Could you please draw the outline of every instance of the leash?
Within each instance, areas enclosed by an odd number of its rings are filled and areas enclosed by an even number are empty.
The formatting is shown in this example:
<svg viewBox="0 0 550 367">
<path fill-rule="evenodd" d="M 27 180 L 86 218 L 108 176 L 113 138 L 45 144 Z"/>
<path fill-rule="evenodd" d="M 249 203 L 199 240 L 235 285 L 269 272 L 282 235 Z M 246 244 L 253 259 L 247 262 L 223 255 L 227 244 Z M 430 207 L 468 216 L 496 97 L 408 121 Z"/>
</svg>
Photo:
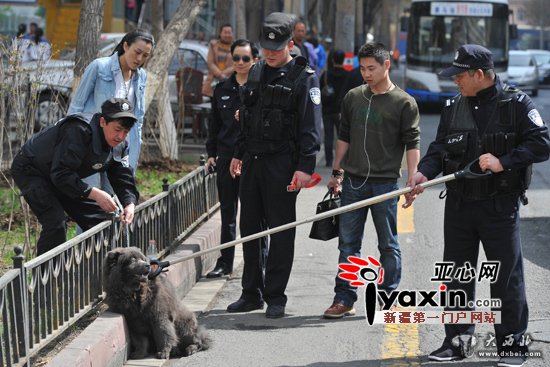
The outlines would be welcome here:
<svg viewBox="0 0 550 367">
<path fill-rule="evenodd" d="M 263 231 L 210 248 L 202 250 L 190 255 L 183 256 L 177 259 L 171 261 L 163 261 L 156 259 L 151 260 L 151 271 L 148 278 L 154 278 L 164 271 L 168 266 L 196 258 L 212 252 L 235 246 L 238 244 L 247 242 L 276 233 L 296 227 L 303 224 L 316 221 L 372 205 L 409 193 L 413 190 L 410 186 L 394 191 L 331 210 L 303 219 Z M 470 163 L 462 170 L 419 184 L 422 188 L 426 188 L 458 179 L 475 179 L 487 176 L 493 173 L 488 170 L 484 172 L 479 169 L 478 158 Z M 474 164 L 478 165 L 476 171 L 472 170 L 475 169 Z"/>
<path fill-rule="evenodd" d="M 123 239 L 125 246 L 126 247 L 130 247 L 130 242 L 129 227 L 127 223 L 123 223 Z M 113 199 L 117 205 L 117 209 L 115 212 L 115 216 L 119 218 L 119 221 L 123 212 L 123 207 L 116 194 L 114 196 L 113 194 Z"/>
</svg>

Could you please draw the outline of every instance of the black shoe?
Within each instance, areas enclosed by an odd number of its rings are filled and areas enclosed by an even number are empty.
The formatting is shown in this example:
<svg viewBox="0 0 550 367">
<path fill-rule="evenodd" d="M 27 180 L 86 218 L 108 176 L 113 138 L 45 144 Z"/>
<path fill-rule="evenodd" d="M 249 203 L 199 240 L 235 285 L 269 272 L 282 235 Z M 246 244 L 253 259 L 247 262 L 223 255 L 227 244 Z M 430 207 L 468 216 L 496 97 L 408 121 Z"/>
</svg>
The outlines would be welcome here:
<svg viewBox="0 0 550 367">
<path fill-rule="evenodd" d="M 264 305 L 263 301 L 257 302 L 250 302 L 246 300 L 242 299 L 240 299 L 235 302 L 231 304 L 227 307 L 227 312 L 233 313 L 240 312 L 247 312 L 259 309 L 263 309 Z"/>
<path fill-rule="evenodd" d="M 227 275 L 231 273 L 231 271 L 229 271 L 224 267 L 220 266 L 216 266 L 211 272 L 207 273 L 206 277 L 209 278 L 218 278 L 224 276 L 222 275 Z"/>
<path fill-rule="evenodd" d="M 266 313 L 266 317 L 269 318 L 275 319 L 276 318 L 281 318 L 284 316 L 285 312 L 285 306 L 279 305 L 269 305 L 267 308 Z"/>
<path fill-rule="evenodd" d="M 444 344 L 438 349 L 431 353 L 428 358 L 431 360 L 440 361 L 448 361 L 459 360 L 463 358 L 462 354 L 460 349 L 455 347 Z"/>
</svg>

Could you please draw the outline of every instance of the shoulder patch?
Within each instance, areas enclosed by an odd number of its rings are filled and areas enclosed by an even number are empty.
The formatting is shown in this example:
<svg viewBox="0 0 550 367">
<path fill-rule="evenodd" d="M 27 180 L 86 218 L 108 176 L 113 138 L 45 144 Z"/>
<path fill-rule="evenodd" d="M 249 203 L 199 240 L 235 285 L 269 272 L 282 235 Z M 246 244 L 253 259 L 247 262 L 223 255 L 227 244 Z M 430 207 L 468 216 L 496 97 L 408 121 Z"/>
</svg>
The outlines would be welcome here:
<svg viewBox="0 0 550 367">
<path fill-rule="evenodd" d="M 544 123 L 537 109 L 533 109 L 528 112 L 528 116 L 531 121 L 536 125 L 540 127 L 542 127 Z"/>
<path fill-rule="evenodd" d="M 519 101 L 517 102 L 523 102 L 521 101 L 525 98 L 525 94 L 518 94 L 517 100 Z"/>
<path fill-rule="evenodd" d="M 309 90 L 309 92 L 310 98 L 313 103 L 317 105 L 319 105 L 321 102 L 321 93 L 319 88 L 318 87 L 314 87 Z"/>
</svg>

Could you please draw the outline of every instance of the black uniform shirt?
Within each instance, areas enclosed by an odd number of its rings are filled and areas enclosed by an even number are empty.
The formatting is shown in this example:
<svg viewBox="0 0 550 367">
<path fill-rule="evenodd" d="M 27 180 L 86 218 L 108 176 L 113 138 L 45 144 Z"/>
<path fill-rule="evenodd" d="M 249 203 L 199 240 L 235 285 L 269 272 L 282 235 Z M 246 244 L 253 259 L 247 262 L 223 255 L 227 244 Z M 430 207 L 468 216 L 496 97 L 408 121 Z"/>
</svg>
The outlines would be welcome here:
<svg viewBox="0 0 550 367">
<path fill-rule="evenodd" d="M 210 123 L 208 129 L 208 137 L 206 146 L 208 157 L 215 157 L 220 156 L 226 158 L 232 158 L 238 136 L 240 129 L 238 122 L 235 118 L 235 112 L 241 107 L 242 103 L 239 96 L 239 86 L 236 80 L 235 73 L 232 76 L 217 84 L 213 94 L 212 103 L 212 109 Z"/>
<path fill-rule="evenodd" d="M 510 152 L 498 158 L 504 169 L 521 169 L 531 164 L 547 160 L 550 153 L 550 142 L 548 129 L 530 98 L 524 93 L 518 94 L 515 108 L 517 129 L 521 133 L 519 144 Z M 451 122 L 453 109 L 451 98 L 446 104 L 442 112 L 436 138 L 430 145 L 426 154 L 421 160 L 418 166 L 418 170 L 429 179 L 436 177 L 442 170 L 442 155 L 445 149 L 445 138 L 448 134 Z M 473 101 L 478 103 L 471 103 L 473 115 L 479 130 L 481 135 L 486 129 L 489 117 L 494 109 L 497 102 L 497 96 L 503 92 L 503 85 L 498 77 L 494 85 L 477 93 L 477 97 L 469 97 Z"/>
<path fill-rule="evenodd" d="M 32 160 L 32 164 L 49 179 L 56 188 L 64 194 L 72 198 L 78 198 L 87 197 L 92 188 L 81 179 L 99 172 L 106 172 L 113 189 L 124 206 L 138 201 L 139 193 L 136 187 L 132 171 L 128 164 L 128 149 L 126 140 L 113 149 L 105 141 L 103 130 L 99 125 L 99 114 L 95 114 L 89 124 L 80 116 L 70 116 L 65 119 L 33 136 L 22 148 L 23 153 Z"/>
<path fill-rule="evenodd" d="M 293 93 L 293 108 L 297 113 L 297 119 L 299 126 L 297 140 L 299 152 L 298 153 L 298 162 L 296 170 L 310 174 L 314 172 L 316 161 L 316 155 L 320 148 L 320 129 L 322 121 L 321 112 L 321 102 L 319 85 L 319 81 L 314 71 L 310 68 L 306 67 L 306 77 Z M 296 61 L 293 58 L 290 62 L 280 68 L 273 68 L 265 65 L 261 83 L 263 86 L 276 83 L 279 79 L 284 78 Z M 246 144 L 242 144 L 246 138 L 242 132 L 239 136 L 239 141 L 233 157 L 241 159 L 245 151 Z"/>
</svg>

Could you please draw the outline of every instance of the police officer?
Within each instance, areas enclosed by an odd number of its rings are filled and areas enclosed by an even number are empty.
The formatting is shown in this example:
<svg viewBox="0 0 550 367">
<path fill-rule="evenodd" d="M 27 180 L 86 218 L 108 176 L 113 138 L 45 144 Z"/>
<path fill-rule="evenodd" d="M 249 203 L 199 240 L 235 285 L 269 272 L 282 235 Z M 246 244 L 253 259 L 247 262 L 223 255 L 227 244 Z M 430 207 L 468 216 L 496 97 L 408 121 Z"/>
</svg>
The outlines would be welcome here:
<svg viewBox="0 0 550 367">
<path fill-rule="evenodd" d="M 209 132 L 206 146 L 208 157 L 207 165 L 209 172 L 217 171 L 216 179 L 220 204 L 221 218 L 221 243 L 233 241 L 236 237 L 236 222 L 239 193 L 239 179 L 231 177 L 229 170 L 230 163 L 235 149 L 235 145 L 240 131 L 239 125 L 235 118 L 235 113 L 242 105 L 239 94 L 239 86 L 246 83 L 251 66 L 257 61 L 259 50 L 247 40 L 240 39 L 233 42 L 230 49 L 233 62 L 234 74 L 216 85 L 212 100 L 212 112 L 209 127 Z M 207 278 L 216 278 L 231 273 L 233 269 L 235 247 L 230 247 L 221 250 L 221 255 L 218 259 L 215 268 L 207 274 Z"/>
<path fill-rule="evenodd" d="M 521 366 L 525 360 L 526 345 L 522 342 L 528 321 L 528 309 L 525 292 L 522 257 L 519 229 L 519 202 L 527 203 L 525 192 L 530 180 L 531 164 L 548 160 L 550 149 L 548 129 L 530 98 L 522 92 L 503 84 L 495 74 L 491 52 L 482 46 L 469 44 L 460 47 L 451 66 L 439 74 L 445 77 L 452 77 L 459 88 L 460 94 L 447 101 L 442 113 L 437 135 L 419 164 L 412 185 L 415 189 L 407 198 L 406 206 L 410 205 L 416 194 L 423 191 L 418 184 L 434 178 L 441 172 L 447 175 L 463 168 L 471 161 L 479 158 L 479 168 L 484 171 L 489 170 L 494 173 L 481 179 L 453 181 L 447 184 L 444 224 L 444 262 L 453 262 L 456 267 L 463 267 L 467 262 L 475 268 L 478 260 L 479 244 L 481 240 L 488 261 L 496 261 L 500 263 L 497 280 L 490 285 L 492 299 L 501 299 L 502 307 L 495 310 L 501 312 L 501 324 L 495 324 L 497 348 L 500 358 L 498 366 Z M 430 354 L 429 359 L 439 361 L 447 361 L 465 358 L 472 352 L 474 324 L 446 324 L 445 329 L 446 336 L 442 346 Z M 469 301 L 474 299 L 476 278 L 469 282 L 454 280 L 447 284 L 447 290 L 464 289 Z"/>
<path fill-rule="evenodd" d="M 261 231 L 263 220 L 272 228 L 294 221 L 296 217 L 295 209 L 297 190 L 308 184 L 315 167 L 316 155 L 319 150 L 319 127 L 321 120 L 320 92 L 318 79 L 303 57 L 291 58 L 290 53 L 294 43 L 291 39 L 294 16 L 282 13 L 272 13 L 265 19 L 260 39 L 264 59 L 252 67 L 245 87 L 242 91 L 243 105 L 239 112 L 239 121 L 241 125 L 241 134 L 230 168 L 231 175 L 240 175 L 241 213 L 240 227 L 242 237 Z M 244 312 L 263 308 L 264 300 L 268 304 L 266 318 L 283 318 L 287 299 L 285 291 L 293 264 L 295 228 L 271 236 L 265 274 L 262 273 L 260 258 L 260 242 L 256 240 L 244 243 L 244 267 L 242 279 L 242 293 L 240 299 L 228 306 L 227 312 Z"/>
<path fill-rule="evenodd" d="M 123 223 L 133 222 L 134 208 L 139 196 L 128 161 L 128 148 L 125 140 L 136 119 L 131 104 L 125 99 L 112 98 L 102 104 L 101 111 L 89 119 L 83 115 L 70 115 L 48 128 L 34 135 L 23 146 L 13 161 L 11 168 L 12 177 L 43 227 L 37 245 L 37 255 L 43 254 L 66 241 L 66 219 L 65 212 L 85 230 L 108 218 L 107 214 L 117 209 L 116 203 L 108 193 L 84 183 L 82 179 L 95 173 L 106 172 L 120 201 L 124 207 L 120 217 Z"/>
</svg>

